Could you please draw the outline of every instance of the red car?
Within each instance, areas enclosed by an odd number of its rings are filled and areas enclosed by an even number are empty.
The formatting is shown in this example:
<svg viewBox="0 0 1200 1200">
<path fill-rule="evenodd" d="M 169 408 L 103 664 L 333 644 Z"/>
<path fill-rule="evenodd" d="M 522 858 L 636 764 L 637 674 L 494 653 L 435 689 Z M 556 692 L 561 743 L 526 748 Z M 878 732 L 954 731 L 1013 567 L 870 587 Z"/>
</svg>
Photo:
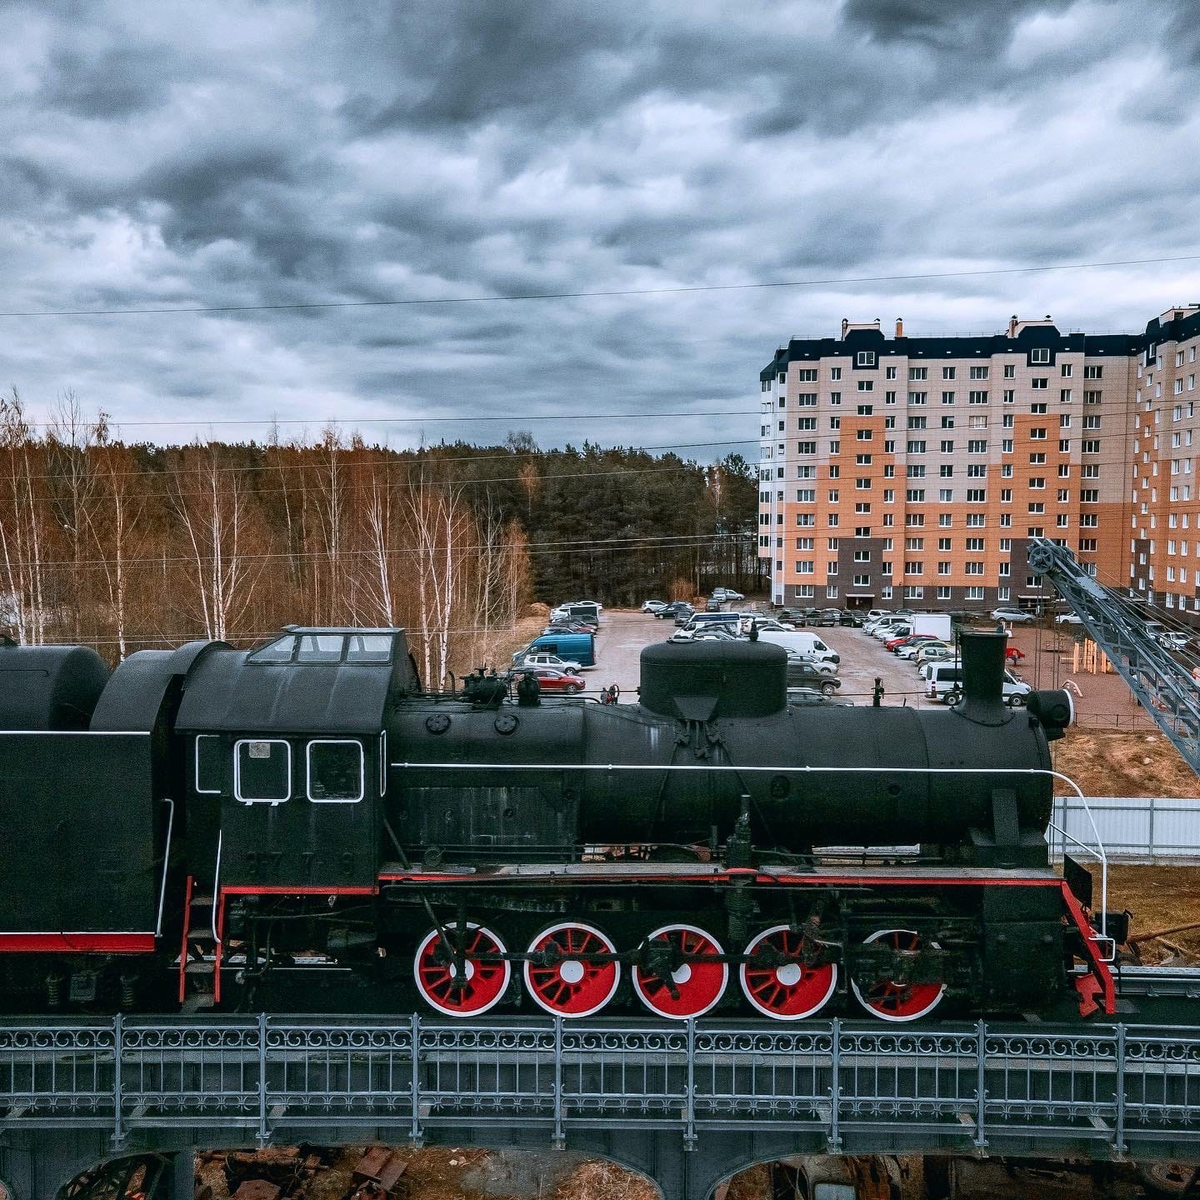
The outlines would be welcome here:
<svg viewBox="0 0 1200 1200">
<path fill-rule="evenodd" d="M 543 691 L 560 691 L 568 695 L 572 695 L 583 691 L 586 685 L 585 680 L 577 675 L 550 668 L 536 668 L 533 672 L 540 686 Z"/>
<path fill-rule="evenodd" d="M 883 646 L 890 651 L 895 652 L 900 646 L 910 644 L 921 641 L 934 639 L 934 635 L 928 634 L 916 634 L 884 640 Z"/>
<path fill-rule="evenodd" d="M 1005 657 L 1008 663 L 1013 664 L 1019 663 L 1026 656 L 1025 653 L 1015 646 L 1009 646 L 1005 652 Z"/>
</svg>

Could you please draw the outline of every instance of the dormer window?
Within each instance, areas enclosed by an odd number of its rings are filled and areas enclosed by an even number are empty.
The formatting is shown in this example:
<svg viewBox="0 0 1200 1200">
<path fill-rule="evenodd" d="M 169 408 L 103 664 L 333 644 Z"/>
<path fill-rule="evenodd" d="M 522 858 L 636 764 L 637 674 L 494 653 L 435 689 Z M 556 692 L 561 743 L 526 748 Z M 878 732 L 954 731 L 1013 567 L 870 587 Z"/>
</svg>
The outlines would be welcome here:
<svg viewBox="0 0 1200 1200">
<path fill-rule="evenodd" d="M 856 355 L 856 365 L 860 367 L 872 367 L 876 365 L 876 353 L 873 351 L 859 351 Z"/>
<path fill-rule="evenodd" d="M 393 635 L 385 632 L 351 632 L 311 630 L 287 634 L 249 655 L 249 661 L 256 663 L 280 664 L 293 662 L 304 664 L 329 663 L 387 664 L 393 660 Z"/>
<path fill-rule="evenodd" d="M 1050 361 L 1050 349 L 1047 347 L 1036 347 L 1031 350 L 1030 362 L 1034 364 L 1048 364 Z"/>
</svg>

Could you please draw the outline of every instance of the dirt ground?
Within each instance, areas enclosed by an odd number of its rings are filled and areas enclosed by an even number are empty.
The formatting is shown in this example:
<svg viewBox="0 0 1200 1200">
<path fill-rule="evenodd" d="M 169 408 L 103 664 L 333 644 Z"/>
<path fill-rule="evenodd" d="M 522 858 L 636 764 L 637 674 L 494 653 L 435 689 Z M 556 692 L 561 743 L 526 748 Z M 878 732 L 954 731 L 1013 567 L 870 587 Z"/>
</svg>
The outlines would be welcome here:
<svg viewBox="0 0 1200 1200">
<path fill-rule="evenodd" d="M 570 1152 L 524 1153 L 441 1147 L 416 1148 L 396 1147 L 394 1151 L 407 1165 L 395 1194 L 407 1200 L 530 1200 L 534 1195 L 545 1200 L 657 1200 L 658 1192 L 646 1179 L 605 1160 L 584 1160 Z M 366 1147 L 352 1146 L 337 1150 L 320 1152 L 325 1164 L 302 1182 L 289 1182 L 288 1156 L 297 1153 L 285 1147 L 270 1148 L 254 1158 L 263 1165 L 241 1166 L 231 1181 L 224 1152 L 201 1154 L 197 1164 L 197 1195 L 209 1200 L 230 1200 L 230 1183 L 234 1190 L 247 1179 L 265 1179 L 282 1186 L 286 1200 L 346 1200 L 358 1192 L 353 1173 Z M 759 1200 L 760 1192 L 741 1192 L 741 1200 Z"/>
<path fill-rule="evenodd" d="M 1052 746 L 1055 767 L 1079 784 L 1085 795 L 1121 796 L 1200 797 L 1200 781 L 1168 740 L 1158 732 L 1096 729 L 1076 726 Z"/>
<path fill-rule="evenodd" d="M 1200 867 L 1180 866 L 1113 865 L 1109 869 L 1109 909 L 1113 911 L 1127 909 L 1134 914 L 1131 929 L 1132 946 L 1130 960 L 1148 965 L 1200 966 Z M 1161 937 L 1146 939 L 1147 934 L 1190 925 L 1197 927 L 1176 933 L 1163 933 Z"/>
</svg>

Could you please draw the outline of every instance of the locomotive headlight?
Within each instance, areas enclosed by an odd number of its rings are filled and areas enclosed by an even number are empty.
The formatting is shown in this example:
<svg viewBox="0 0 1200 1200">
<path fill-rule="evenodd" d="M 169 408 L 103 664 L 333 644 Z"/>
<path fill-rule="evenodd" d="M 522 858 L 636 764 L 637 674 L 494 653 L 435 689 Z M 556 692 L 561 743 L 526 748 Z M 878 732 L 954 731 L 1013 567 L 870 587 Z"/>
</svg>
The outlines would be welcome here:
<svg viewBox="0 0 1200 1200">
<path fill-rule="evenodd" d="M 1074 723 L 1075 715 L 1073 700 L 1069 692 L 1063 689 L 1033 691 L 1029 696 L 1027 706 L 1029 713 L 1040 721 L 1048 741 L 1056 740 L 1064 736 L 1066 728 Z"/>
</svg>

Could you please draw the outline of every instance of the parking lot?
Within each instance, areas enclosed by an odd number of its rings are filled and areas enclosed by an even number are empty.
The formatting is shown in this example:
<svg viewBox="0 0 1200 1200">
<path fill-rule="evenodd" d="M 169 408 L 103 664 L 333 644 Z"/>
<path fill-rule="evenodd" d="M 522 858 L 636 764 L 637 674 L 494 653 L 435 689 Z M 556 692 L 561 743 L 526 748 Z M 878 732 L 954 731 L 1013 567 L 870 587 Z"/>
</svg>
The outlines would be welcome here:
<svg viewBox="0 0 1200 1200">
<path fill-rule="evenodd" d="M 848 627 L 834 627 L 811 630 L 841 655 L 840 674 L 842 685 L 839 696 L 859 705 L 870 704 L 876 677 L 881 678 L 885 691 L 884 704 L 928 705 L 913 666 L 884 649 L 882 644 L 859 629 Z M 673 621 L 659 620 L 640 611 L 605 609 L 596 643 L 597 666 L 586 672 L 589 693 L 594 693 L 614 682 L 620 687 L 623 701 L 635 701 L 639 677 L 640 650 L 646 645 L 666 640 L 675 630 Z"/>
</svg>

